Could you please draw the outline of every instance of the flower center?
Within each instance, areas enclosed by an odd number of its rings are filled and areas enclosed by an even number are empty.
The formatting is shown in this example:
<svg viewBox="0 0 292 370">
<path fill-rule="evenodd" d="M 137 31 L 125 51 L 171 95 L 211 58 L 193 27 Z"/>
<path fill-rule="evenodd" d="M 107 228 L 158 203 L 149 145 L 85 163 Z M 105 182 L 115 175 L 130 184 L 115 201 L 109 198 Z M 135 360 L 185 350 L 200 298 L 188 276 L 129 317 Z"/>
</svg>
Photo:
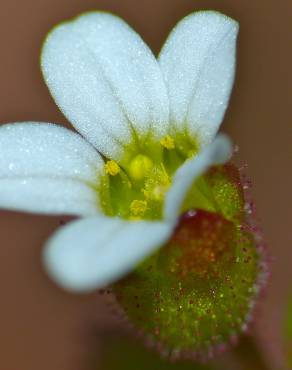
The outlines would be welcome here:
<svg viewBox="0 0 292 370">
<path fill-rule="evenodd" d="M 130 146 L 126 151 L 125 158 L 121 158 L 119 164 L 112 160 L 108 160 L 105 164 L 105 172 L 107 175 L 98 191 L 102 206 L 105 213 L 110 216 L 118 216 L 127 219 L 158 219 L 162 218 L 162 211 L 165 194 L 171 184 L 172 176 L 178 167 L 183 164 L 190 152 L 196 153 L 198 146 L 193 142 L 187 141 L 187 135 L 177 135 L 174 137 L 167 135 L 158 142 L 148 138 L 142 145 L 140 142 L 138 151 Z"/>
</svg>

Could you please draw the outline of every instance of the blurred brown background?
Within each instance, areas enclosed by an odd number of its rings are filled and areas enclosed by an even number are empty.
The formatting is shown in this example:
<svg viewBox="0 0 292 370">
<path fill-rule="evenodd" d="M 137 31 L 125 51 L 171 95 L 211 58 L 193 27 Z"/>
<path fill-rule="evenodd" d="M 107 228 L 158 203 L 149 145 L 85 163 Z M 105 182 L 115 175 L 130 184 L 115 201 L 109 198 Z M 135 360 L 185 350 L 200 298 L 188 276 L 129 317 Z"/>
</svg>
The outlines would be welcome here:
<svg viewBox="0 0 292 370">
<path fill-rule="evenodd" d="M 53 122 L 69 125 L 54 104 L 42 79 L 39 67 L 39 53 L 42 42 L 47 32 L 57 23 L 86 10 L 95 9 L 109 10 L 126 19 L 142 36 L 154 51 L 158 52 L 169 31 L 182 16 L 199 9 L 215 9 L 223 12 L 238 20 L 241 26 L 238 53 L 238 72 L 229 111 L 226 116 L 223 128 L 240 147 L 239 157 L 250 166 L 248 172 L 254 184 L 254 196 L 271 253 L 274 257 L 273 276 L 261 314 L 262 320 L 258 325 L 263 327 L 269 345 L 275 341 L 280 332 L 279 321 L 282 308 L 292 281 L 291 189 L 292 185 L 291 165 L 292 153 L 291 147 L 292 137 L 291 119 L 292 55 L 291 43 L 292 39 L 292 0 L 220 0 L 150 0 L 143 2 L 131 0 L 69 0 L 2 0 L 0 4 L 0 43 L 1 47 L 0 70 L 0 123 L 29 120 Z M 98 327 L 106 323 L 114 327 L 114 321 L 99 295 L 77 296 L 66 294 L 48 280 L 42 269 L 40 257 L 43 242 L 59 224 L 60 217 L 29 216 L 24 214 L 0 211 L 0 275 L 1 293 L 0 316 L 0 370 L 89 370 L 87 359 L 91 346 L 89 334 L 93 327 Z M 265 355 L 271 354 L 264 345 Z"/>
</svg>

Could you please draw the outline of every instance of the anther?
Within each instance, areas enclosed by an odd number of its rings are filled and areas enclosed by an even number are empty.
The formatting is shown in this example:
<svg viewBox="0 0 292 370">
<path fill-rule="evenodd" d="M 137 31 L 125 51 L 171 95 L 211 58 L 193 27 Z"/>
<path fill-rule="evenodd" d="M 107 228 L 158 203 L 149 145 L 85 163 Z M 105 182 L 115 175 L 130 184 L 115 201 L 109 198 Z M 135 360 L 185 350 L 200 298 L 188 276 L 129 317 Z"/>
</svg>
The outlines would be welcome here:
<svg viewBox="0 0 292 370">
<path fill-rule="evenodd" d="M 137 216 L 143 216 L 145 212 L 147 209 L 147 202 L 142 200 L 133 200 L 130 206 L 130 210 L 132 215 Z"/>
<path fill-rule="evenodd" d="M 166 136 L 160 140 L 160 144 L 167 149 L 170 150 L 175 148 L 175 144 L 174 139 L 170 136 L 168 135 Z"/>
<path fill-rule="evenodd" d="M 120 168 L 116 161 L 110 160 L 105 165 L 105 169 L 106 173 L 112 176 L 116 176 L 120 171 Z"/>
</svg>

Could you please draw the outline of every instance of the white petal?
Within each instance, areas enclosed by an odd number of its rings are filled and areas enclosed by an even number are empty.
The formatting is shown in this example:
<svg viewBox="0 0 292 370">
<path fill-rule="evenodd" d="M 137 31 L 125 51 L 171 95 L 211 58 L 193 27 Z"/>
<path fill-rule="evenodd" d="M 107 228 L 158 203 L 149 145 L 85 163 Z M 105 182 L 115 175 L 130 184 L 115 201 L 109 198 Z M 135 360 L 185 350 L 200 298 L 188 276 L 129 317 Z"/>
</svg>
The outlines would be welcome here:
<svg viewBox="0 0 292 370">
<path fill-rule="evenodd" d="M 213 165 L 226 163 L 230 159 L 232 151 L 232 147 L 228 138 L 223 135 L 219 135 L 213 142 L 206 147 L 194 158 L 186 161 L 177 171 L 174 176 L 172 185 L 166 195 L 164 209 L 164 218 L 167 220 L 175 220 L 179 214 L 180 209 L 187 193 L 190 189 L 195 180 L 211 167 Z"/>
<path fill-rule="evenodd" d="M 123 150 L 123 145 L 128 143 L 134 129 L 139 135 L 146 134 L 152 127 L 158 137 L 165 135 L 169 118 L 169 105 L 166 88 L 159 65 L 151 52 L 141 39 L 127 24 L 117 17 L 103 12 L 89 12 L 70 22 L 64 23 L 54 29 L 49 35 L 44 46 L 42 56 L 42 68 L 45 79 L 55 100 L 63 112 L 76 128 L 99 150 L 107 156 L 118 160 Z"/>
<path fill-rule="evenodd" d="M 59 214 L 59 213 L 74 214 L 91 214 L 98 209 L 98 201 L 96 193 L 90 185 L 98 186 L 100 177 L 104 170 L 103 161 L 97 151 L 79 135 L 69 130 L 52 124 L 27 122 L 23 123 L 7 124 L 0 127 L 0 207 L 35 212 Z"/>
<path fill-rule="evenodd" d="M 173 228 L 173 223 L 138 221 L 127 221 L 116 218 L 99 217 L 87 218 L 75 221 L 58 230 L 54 236 L 49 240 L 44 253 L 44 263 L 51 277 L 65 288 L 69 290 L 82 291 L 87 291 L 104 286 L 117 280 L 132 270 L 141 261 L 146 257 L 151 254 L 168 240 Z"/>
<path fill-rule="evenodd" d="M 214 137 L 222 121 L 229 99 L 234 79 L 236 55 L 236 39 L 238 31 L 238 23 L 225 15 L 211 11 L 200 11 L 192 14 L 181 21 L 172 31 L 161 52 L 159 60 L 169 90 L 171 122 L 175 124 L 178 129 L 187 128 L 193 136 L 198 136 L 202 144 L 209 143 Z"/>
<path fill-rule="evenodd" d="M 60 214 L 86 216 L 98 213 L 98 200 L 95 192 L 83 183 L 67 179 L 37 178 L 28 178 L 24 177 L 20 179 L 0 179 L 0 208 L 6 209 L 23 211 L 32 213 L 51 214 L 55 215 Z"/>
</svg>

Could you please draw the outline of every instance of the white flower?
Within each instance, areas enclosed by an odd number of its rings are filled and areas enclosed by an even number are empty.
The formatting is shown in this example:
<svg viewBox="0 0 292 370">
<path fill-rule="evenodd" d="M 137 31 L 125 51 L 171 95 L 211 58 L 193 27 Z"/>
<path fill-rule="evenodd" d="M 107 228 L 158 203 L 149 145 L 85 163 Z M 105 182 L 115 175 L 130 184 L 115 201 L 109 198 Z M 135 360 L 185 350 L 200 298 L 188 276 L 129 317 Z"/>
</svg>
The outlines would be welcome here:
<svg viewBox="0 0 292 370">
<path fill-rule="evenodd" d="M 181 21 L 172 31 L 157 60 L 139 36 L 118 17 L 102 12 L 91 12 L 56 27 L 48 36 L 42 51 L 41 65 L 45 80 L 56 103 L 81 135 L 52 124 L 29 122 L 3 125 L 0 129 L 0 207 L 49 214 L 71 214 L 83 217 L 63 227 L 49 240 L 44 253 L 45 264 L 51 276 L 67 289 L 78 290 L 90 290 L 114 281 L 133 269 L 144 258 L 167 242 L 174 228 L 186 195 L 197 177 L 204 173 L 211 165 L 225 162 L 230 158 L 231 146 L 226 137 L 215 137 L 226 109 L 234 78 L 236 39 L 239 25 L 230 18 L 215 12 L 206 11 L 192 14 Z"/>
</svg>

